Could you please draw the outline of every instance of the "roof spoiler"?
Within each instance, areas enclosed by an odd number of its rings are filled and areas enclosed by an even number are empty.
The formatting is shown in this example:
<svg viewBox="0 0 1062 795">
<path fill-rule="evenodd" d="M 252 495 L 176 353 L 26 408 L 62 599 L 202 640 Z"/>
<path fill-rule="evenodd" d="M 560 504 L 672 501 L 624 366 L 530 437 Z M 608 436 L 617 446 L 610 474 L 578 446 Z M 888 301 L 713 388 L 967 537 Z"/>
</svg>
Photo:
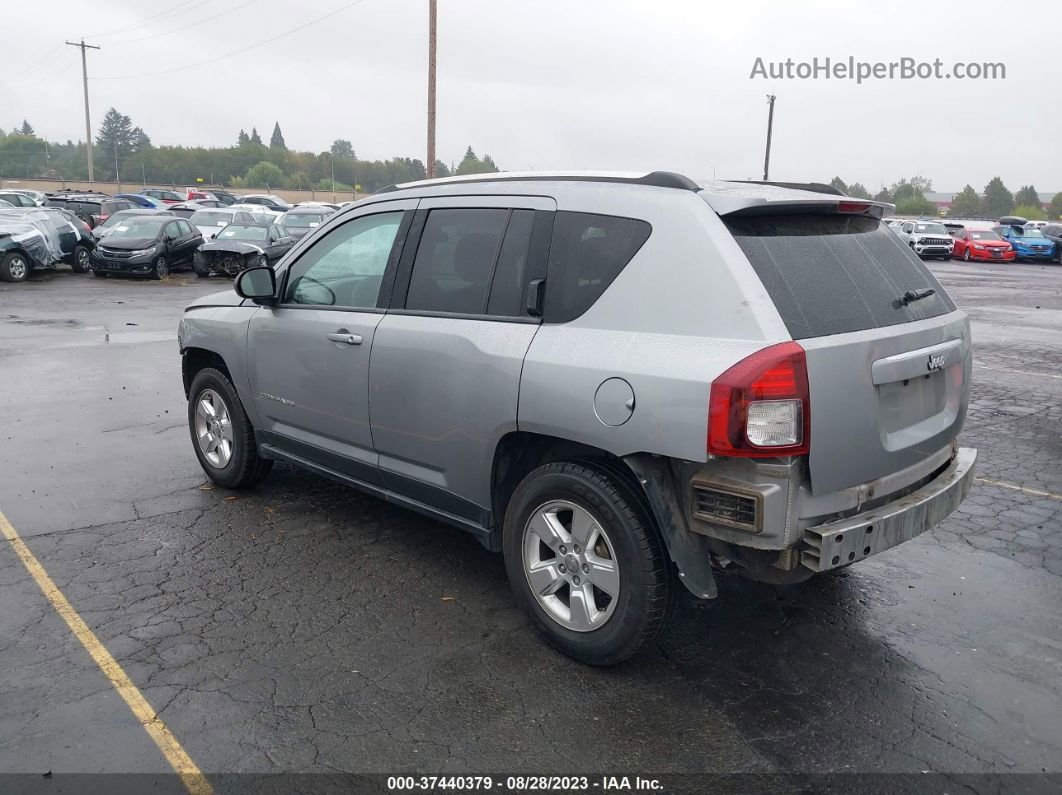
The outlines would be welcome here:
<svg viewBox="0 0 1062 795">
<path fill-rule="evenodd" d="M 747 184 L 765 185 L 796 190 L 803 190 L 818 193 L 831 194 L 841 196 L 847 196 L 843 192 L 829 184 L 819 183 L 800 183 L 757 180 L 732 180 L 735 182 L 739 182 Z"/>
</svg>

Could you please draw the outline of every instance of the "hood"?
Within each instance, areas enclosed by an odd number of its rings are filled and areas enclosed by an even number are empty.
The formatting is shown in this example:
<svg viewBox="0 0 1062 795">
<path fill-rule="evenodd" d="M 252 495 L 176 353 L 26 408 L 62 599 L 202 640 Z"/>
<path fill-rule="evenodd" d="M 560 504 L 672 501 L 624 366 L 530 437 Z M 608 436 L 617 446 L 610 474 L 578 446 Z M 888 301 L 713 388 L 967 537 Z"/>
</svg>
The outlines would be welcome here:
<svg viewBox="0 0 1062 795">
<path fill-rule="evenodd" d="M 198 250 L 204 253 L 215 252 L 225 252 L 241 254 L 256 253 L 264 253 L 264 249 L 256 244 L 235 240 L 215 240 L 201 246 Z"/>
<path fill-rule="evenodd" d="M 1032 247 L 1048 246 L 1052 245 L 1052 241 L 1051 241 L 1045 237 L 1040 238 L 1011 237 L 1008 242 L 1015 247 Z"/>
<path fill-rule="evenodd" d="M 242 305 L 244 299 L 239 296 L 234 290 L 229 289 L 199 297 L 186 306 L 186 310 L 201 307 L 232 306 L 238 306 Z"/>
<path fill-rule="evenodd" d="M 149 248 L 157 243 L 157 238 L 114 238 L 109 234 L 104 237 L 106 248 L 117 250 L 139 250 Z"/>
</svg>

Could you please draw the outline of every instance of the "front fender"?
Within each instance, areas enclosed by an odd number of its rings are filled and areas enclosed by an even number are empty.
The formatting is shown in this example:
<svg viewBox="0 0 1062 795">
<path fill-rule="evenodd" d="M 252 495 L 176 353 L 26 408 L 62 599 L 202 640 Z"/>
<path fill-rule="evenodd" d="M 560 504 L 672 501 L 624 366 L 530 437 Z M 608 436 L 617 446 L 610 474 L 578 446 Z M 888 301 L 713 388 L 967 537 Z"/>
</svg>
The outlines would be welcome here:
<svg viewBox="0 0 1062 795">
<path fill-rule="evenodd" d="M 208 362 L 215 356 L 223 362 L 248 417 L 256 428 L 260 426 L 249 384 L 246 352 L 248 325 L 251 318 L 260 307 L 253 306 L 194 306 L 188 308 L 179 325 L 178 337 L 181 354 L 187 358 L 202 355 Z"/>
</svg>

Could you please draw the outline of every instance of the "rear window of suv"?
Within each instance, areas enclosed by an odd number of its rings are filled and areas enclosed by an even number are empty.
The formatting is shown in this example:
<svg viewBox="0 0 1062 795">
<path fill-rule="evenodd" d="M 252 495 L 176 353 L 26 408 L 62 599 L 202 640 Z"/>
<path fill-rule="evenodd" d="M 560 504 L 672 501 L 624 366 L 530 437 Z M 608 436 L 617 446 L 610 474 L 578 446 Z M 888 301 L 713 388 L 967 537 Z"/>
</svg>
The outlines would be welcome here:
<svg viewBox="0 0 1062 795">
<path fill-rule="evenodd" d="M 864 216 L 826 215 L 730 216 L 723 219 L 761 280 L 794 340 L 878 328 L 935 317 L 955 310 L 955 306 L 929 271 L 902 240 L 887 230 L 877 219 Z M 901 300 L 906 292 L 934 288 L 935 294 L 905 305 Z"/>
</svg>

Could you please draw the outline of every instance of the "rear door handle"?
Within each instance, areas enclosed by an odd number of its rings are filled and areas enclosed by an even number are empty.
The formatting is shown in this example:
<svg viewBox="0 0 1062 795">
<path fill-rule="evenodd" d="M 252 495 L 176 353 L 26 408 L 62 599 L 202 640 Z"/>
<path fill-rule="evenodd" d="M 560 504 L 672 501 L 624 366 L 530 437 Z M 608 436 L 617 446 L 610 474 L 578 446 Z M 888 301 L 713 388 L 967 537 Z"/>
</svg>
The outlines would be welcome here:
<svg viewBox="0 0 1062 795">
<path fill-rule="evenodd" d="M 339 331 L 327 335 L 327 339 L 334 342 L 353 346 L 362 344 L 363 338 L 361 335 L 353 334 L 341 328 Z"/>
</svg>

